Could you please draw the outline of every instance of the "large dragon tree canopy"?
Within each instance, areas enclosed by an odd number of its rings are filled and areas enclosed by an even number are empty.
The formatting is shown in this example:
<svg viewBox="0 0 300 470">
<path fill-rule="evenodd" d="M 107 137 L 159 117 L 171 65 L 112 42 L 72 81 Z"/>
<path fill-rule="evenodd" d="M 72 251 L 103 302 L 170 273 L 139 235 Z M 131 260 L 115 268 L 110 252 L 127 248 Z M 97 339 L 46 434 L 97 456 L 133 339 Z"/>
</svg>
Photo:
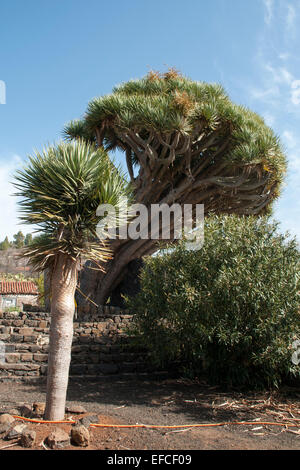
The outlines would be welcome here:
<svg viewBox="0 0 300 470">
<path fill-rule="evenodd" d="M 72 121 L 64 130 L 67 139 L 84 138 L 89 141 L 94 141 L 108 150 L 118 148 L 125 152 L 128 171 L 135 190 L 136 201 L 147 203 L 204 203 L 205 212 L 220 212 L 243 214 L 257 214 L 265 211 L 269 205 L 279 194 L 279 188 L 286 169 L 286 163 L 279 139 L 259 115 L 242 106 L 234 104 L 220 85 L 193 81 L 172 69 L 165 73 L 150 72 L 147 76 L 139 80 L 132 80 L 114 88 L 112 94 L 92 99 L 82 120 Z"/>
</svg>

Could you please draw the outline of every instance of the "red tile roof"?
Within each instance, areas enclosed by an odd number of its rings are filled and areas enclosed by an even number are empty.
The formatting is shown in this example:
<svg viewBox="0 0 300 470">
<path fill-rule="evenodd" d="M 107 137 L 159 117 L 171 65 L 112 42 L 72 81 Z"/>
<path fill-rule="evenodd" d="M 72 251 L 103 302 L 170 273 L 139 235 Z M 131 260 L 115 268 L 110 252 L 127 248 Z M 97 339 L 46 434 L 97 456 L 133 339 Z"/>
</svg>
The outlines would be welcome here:
<svg viewBox="0 0 300 470">
<path fill-rule="evenodd" d="M 25 281 L 0 281 L 0 295 L 9 294 L 14 294 L 33 295 L 37 295 L 38 293 L 37 286 L 33 282 Z"/>
</svg>

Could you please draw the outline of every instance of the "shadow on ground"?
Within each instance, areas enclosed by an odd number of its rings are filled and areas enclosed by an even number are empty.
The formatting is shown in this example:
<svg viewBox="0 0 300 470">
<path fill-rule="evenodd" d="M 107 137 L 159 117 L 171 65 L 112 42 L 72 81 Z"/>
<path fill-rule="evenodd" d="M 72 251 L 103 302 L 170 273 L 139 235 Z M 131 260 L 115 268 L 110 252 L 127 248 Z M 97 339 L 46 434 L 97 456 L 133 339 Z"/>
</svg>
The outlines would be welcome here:
<svg viewBox="0 0 300 470">
<path fill-rule="evenodd" d="M 78 380 L 70 380 L 67 398 L 68 403 L 81 404 L 90 412 L 98 412 L 126 419 L 129 423 L 138 422 L 148 424 L 174 424 L 250 420 L 256 418 L 273 407 L 276 402 L 282 404 L 300 402 L 300 396 L 299 389 L 290 387 L 279 392 L 245 393 L 234 391 L 225 391 L 219 388 L 210 386 L 204 382 L 198 383 L 182 379 L 156 380 L 123 379 L 111 377 L 110 379 L 96 381 Z M 3 404 L 7 401 L 11 403 L 29 403 L 35 401 L 45 401 L 46 384 L 29 383 L 25 384 L 7 384 L 0 384 L 0 397 Z"/>
</svg>

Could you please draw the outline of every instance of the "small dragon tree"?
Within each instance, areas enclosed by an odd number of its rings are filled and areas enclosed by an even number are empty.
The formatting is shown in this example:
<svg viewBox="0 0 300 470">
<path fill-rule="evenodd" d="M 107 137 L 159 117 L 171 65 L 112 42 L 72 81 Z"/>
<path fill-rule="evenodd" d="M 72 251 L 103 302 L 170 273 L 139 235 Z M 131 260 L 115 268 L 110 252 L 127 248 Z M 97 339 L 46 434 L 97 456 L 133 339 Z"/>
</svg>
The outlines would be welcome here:
<svg viewBox="0 0 300 470">
<path fill-rule="evenodd" d="M 68 139 L 82 138 L 108 150 L 119 148 L 125 153 L 129 177 L 134 188 L 135 202 L 146 204 L 204 204 L 205 213 L 231 213 L 243 215 L 266 213 L 269 206 L 279 194 L 279 189 L 285 170 L 285 158 L 278 138 L 257 114 L 244 107 L 233 104 L 220 85 L 191 81 L 171 68 L 166 74 L 151 72 L 143 79 L 130 81 L 115 88 L 112 94 L 94 99 L 89 104 L 84 119 L 72 121 L 63 131 Z M 88 293 L 99 303 L 104 303 L 113 288 L 122 280 L 129 262 L 157 250 L 156 240 L 116 240 L 111 245 L 114 256 L 104 273 L 82 274 L 82 280 Z"/>
<path fill-rule="evenodd" d="M 82 141 L 77 143 L 65 143 L 51 147 L 29 158 L 29 164 L 25 169 L 17 171 L 15 185 L 21 198 L 20 204 L 23 222 L 39 226 L 42 235 L 35 238 L 24 254 L 38 271 L 47 269 L 50 274 L 51 304 L 51 321 L 47 379 L 47 390 L 45 419 L 59 420 L 64 417 L 73 332 L 73 319 L 75 307 L 74 295 L 77 283 L 77 273 L 81 256 L 88 256 L 97 262 L 104 262 L 110 255 L 105 245 L 97 238 L 96 229 L 100 219 L 96 214 L 97 207 L 101 204 L 110 204 L 118 207 L 118 211 L 122 213 L 122 200 L 130 194 L 128 184 L 118 169 L 114 167 L 103 150 Z"/>
</svg>

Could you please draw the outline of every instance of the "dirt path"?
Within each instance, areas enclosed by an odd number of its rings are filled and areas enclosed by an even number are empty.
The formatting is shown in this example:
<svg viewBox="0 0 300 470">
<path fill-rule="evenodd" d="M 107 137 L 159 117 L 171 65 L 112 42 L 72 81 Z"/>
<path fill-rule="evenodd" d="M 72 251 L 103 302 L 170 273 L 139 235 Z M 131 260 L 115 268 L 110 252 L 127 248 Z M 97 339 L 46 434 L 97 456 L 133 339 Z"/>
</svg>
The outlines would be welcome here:
<svg viewBox="0 0 300 470">
<path fill-rule="evenodd" d="M 84 406 L 88 412 L 99 415 L 99 422 L 110 424 L 149 424 L 170 425 L 243 421 L 256 421 L 254 425 L 237 425 L 231 424 L 220 427 L 184 429 L 149 429 L 91 428 L 91 444 L 88 449 L 174 450 L 259 449 L 300 449 L 300 392 L 295 389 L 286 389 L 280 393 L 245 394 L 230 392 L 223 392 L 207 385 L 178 380 L 158 381 L 125 380 L 112 379 L 108 381 L 90 382 L 71 382 L 68 391 L 68 404 L 79 404 Z M 45 385 L 14 383 L 0 383 L 0 412 L 7 411 L 21 404 L 45 400 Z M 28 426 L 38 431 L 38 445 L 56 425 L 32 424 Z M 297 423 L 299 427 L 289 428 L 279 426 L 261 425 L 262 421 L 282 423 Z M 71 425 L 59 425 L 69 431 Z M 5 445 L 5 441 L 0 440 L 0 446 Z"/>
</svg>

